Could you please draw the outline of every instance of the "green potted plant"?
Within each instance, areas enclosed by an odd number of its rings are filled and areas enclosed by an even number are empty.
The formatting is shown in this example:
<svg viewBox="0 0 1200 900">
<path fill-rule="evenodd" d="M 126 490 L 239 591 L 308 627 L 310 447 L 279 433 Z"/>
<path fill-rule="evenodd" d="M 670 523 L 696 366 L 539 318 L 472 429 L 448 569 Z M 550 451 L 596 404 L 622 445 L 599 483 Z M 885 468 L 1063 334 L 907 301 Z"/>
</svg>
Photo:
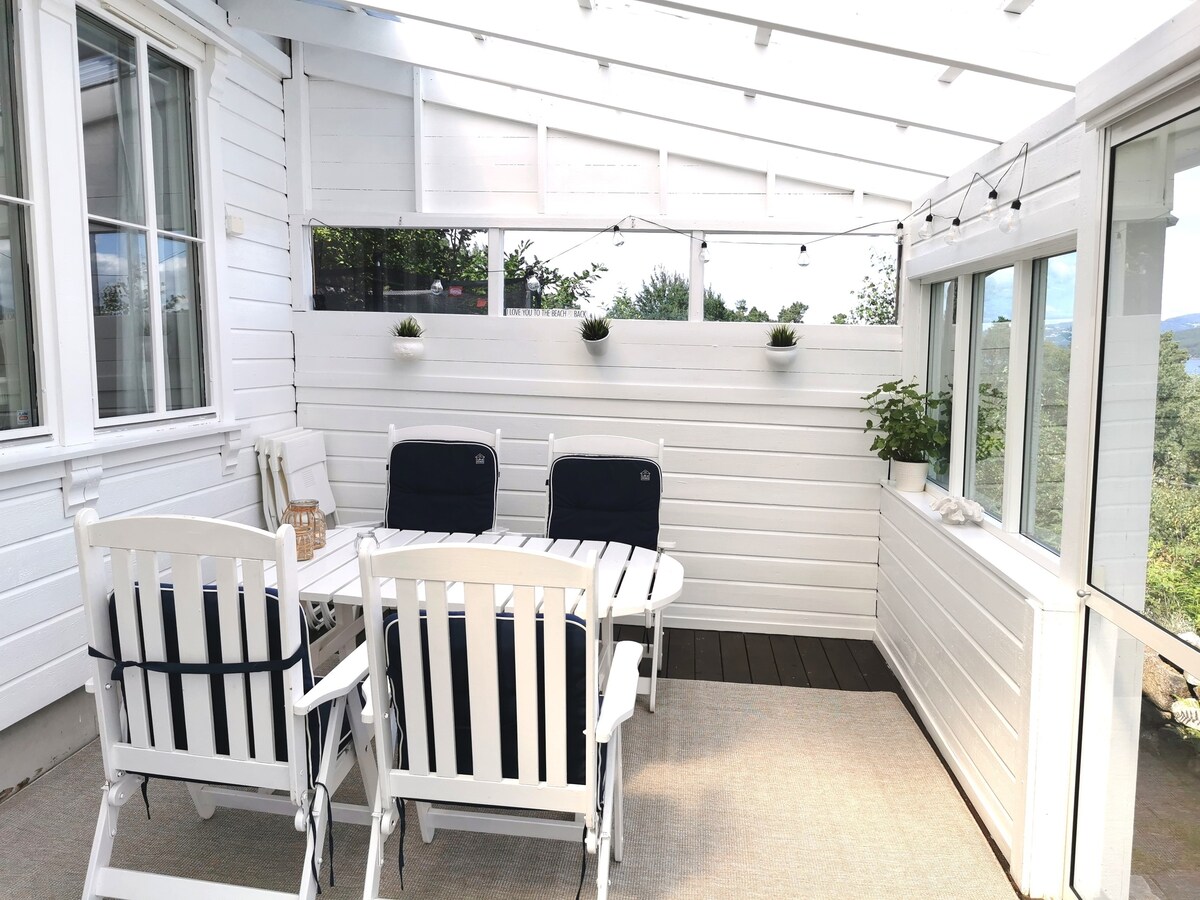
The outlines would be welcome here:
<svg viewBox="0 0 1200 900">
<path fill-rule="evenodd" d="M 393 337 L 393 352 L 397 359 L 404 360 L 420 359 L 423 355 L 424 349 L 422 337 L 424 329 L 412 315 L 392 325 L 390 331 Z"/>
<path fill-rule="evenodd" d="M 605 351 L 611 328 L 611 322 L 609 318 L 604 316 L 584 315 L 577 329 L 588 351 L 594 355 L 601 355 Z"/>
<path fill-rule="evenodd" d="M 868 404 L 862 411 L 868 414 L 864 431 L 876 433 L 870 449 L 891 464 L 891 475 L 898 491 L 923 492 L 928 470 L 930 455 L 947 444 L 947 435 L 935 413 L 947 402 L 945 396 L 936 396 L 931 392 L 921 392 L 916 379 L 905 382 L 897 380 L 885 382 L 862 398 Z"/>
<path fill-rule="evenodd" d="M 786 324 L 776 324 L 768 330 L 767 356 L 768 362 L 773 368 L 780 369 L 788 368 L 796 354 L 798 338 L 797 334 L 793 326 Z"/>
</svg>

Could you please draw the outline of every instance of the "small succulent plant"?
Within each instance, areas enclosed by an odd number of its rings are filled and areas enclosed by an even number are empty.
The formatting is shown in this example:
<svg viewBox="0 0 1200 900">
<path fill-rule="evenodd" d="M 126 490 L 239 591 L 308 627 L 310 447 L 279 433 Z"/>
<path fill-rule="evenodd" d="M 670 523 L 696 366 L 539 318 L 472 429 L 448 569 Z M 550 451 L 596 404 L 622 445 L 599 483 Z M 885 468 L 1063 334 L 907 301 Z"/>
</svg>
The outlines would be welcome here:
<svg viewBox="0 0 1200 900">
<path fill-rule="evenodd" d="M 407 318 L 395 323 L 391 327 L 391 332 L 393 336 L 400 338 L 420 338 L 423 333 L 423 328 L 414 317 L 408 316 Z"/>
<path fill-rule="evenodd" d="M 775 347 L 791 347 L 796 345 L 798 338 L 795 330 L 792 326 L 783 324 L 773 326 L 768 333 L 768 346 Z"/>
<path fill-rule="evenodd" d="M 600 316 L 585 315 L 579 325 L 579 333 L 584 341 L 598 341 L 608 336 L 611 329 L 611 322 L 608 317 Z"/>
</svg>

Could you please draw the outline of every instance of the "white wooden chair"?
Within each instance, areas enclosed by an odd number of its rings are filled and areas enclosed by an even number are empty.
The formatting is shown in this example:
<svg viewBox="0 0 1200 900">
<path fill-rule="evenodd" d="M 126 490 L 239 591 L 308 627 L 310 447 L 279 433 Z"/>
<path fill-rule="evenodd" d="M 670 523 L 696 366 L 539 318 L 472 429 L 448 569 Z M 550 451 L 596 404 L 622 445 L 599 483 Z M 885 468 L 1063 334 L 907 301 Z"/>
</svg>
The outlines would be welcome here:
<svg viewBox="0 0 1200 900">
<path fill-rule="evenodd" d="M 296 435 L 306 430 L 297 427 L 256 437 L 255 447 L 260 475 L 264 517 L 267 529 L 273 531 L 279 527 L 282 514 L 286 508 L 286 503 L 280 504 L 284 497 L 278 496 L 274 473 L 271 468 L 270 459 L 270 450 L 275 446 L 275 442 L 285 437 Z"/>
<path fill-rule="evenodd" d="M 598 671 L 595 558 L 585 563 L 520 549 L 460 544 L 429 545 L 378 551 L 373 541 L 365 541 L 359 555 L 367 628 L 372 711 L 380 775 L 363 898 L 378 898 L 385 843 L 404 813 L 401 797 L 415 801 L 423 840 L 428 844 L 439 827 L 585 842 L 588 852 L 598 853 L 598 897 L 606 898 L 610 857 L 622 858 L 620 724 L 633 714 L 641 646 L 631 643 L 618 644 L 607 673 Z M 435 802 L 571 812 L 575 821 L 432 807 Z M 539 720 L 539 685 L 544 692 L 544 719 Z M 394 765 L 397 734 L 400 740 L 399 766 Z M 396 610 L 385 625 L 384 608 Z M 583 617 L 566 614 L 573 604 Z M 539 672 L 539 642 L 545 663 Z"/>
<path fill-rule="evenodd" d="M 498 455 L 501 433 L 499 429 L 492 433 L 471 428 L 454 426 L 422 426 L 400 427 L 389 426 L 388 477 L 384 516 L 385 527 L 449 533 L 477 533 L 496 530 L 499 466 Z"/>
<path fill-rule="evenodd" d="M 662 462 L 666 441 L 653 442 L 617 435 L 590 434 L 557 438 L 552 433 L 548 439 L 547 485 L 548 489 L 546 537 L 620 542 L 653 550 L 670 549 L 675 545 L 659 540 L 662 487 Z M 650 712 L 655 710 L 658 675 L 662 664 L 662 616 L 659 610 L 647 610 L 644 623 L 651 635 L 644 655 L 652 660 L 648 701 Z"/>
<path fill-rule="evenodd" d="M 236 523 L 182 516 L 134 517 L 101 521 L 90 508 L 77 515 L 75 529 L 93 671 L 89 684 L 95 694 L 105 783 L 83 894 L 84 900 L 102 897 L 138 899 L 166 897 L 312 900 L 315 895 L 329 808 L 336 818 L 367 824 L 367 810 L 331 803 L 330 798 L 358 756 L 369 797 L 376 780 L 357 688 L 366 674 L 366 653 L 357 651 L 313 686 L 298 596 L 294 529 L 285 525 L 274 534 Z M 110 866 L 119 811 L 147 778 L 185 779 L 200 817 L 210 818 L 218 805 L 288 814 L 307 835 L 305 857 L 297 862 L 298 892 L 265 891 Z M 276 564 L 277 588 L 265 589 L 265 563 Z M 111 557 L 112 593 L 105 575 L 106 550 Z M 344 742 L 343 722 L 349 723 L 349 747 Z M 322 725 L 321 706 L 331 705 Z"/>
</svg>

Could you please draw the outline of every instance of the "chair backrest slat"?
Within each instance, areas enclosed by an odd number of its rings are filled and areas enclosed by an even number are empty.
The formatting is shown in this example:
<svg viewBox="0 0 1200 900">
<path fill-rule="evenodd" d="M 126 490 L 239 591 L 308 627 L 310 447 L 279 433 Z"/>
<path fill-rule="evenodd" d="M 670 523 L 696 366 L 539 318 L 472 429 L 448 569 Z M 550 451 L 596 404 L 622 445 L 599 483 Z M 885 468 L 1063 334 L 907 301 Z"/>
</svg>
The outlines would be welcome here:
<svg viewBox="0 0 1200 900">
<path fill-rule="evenodd" d="M 523 784 L 536 784 L 539 779 L 539 728 L 537 658 L 537 600 L 533 586 L 519 585 L 514 588 L 512 605 L 514 636 L 514 647 L 517 719 L 518 763 L 518 780 Z"/>
<path fill-rule="evenodd" d="M 428 654 L 434 729 L 436 772 L 443 777 L 457 775 L 457 750 L 454 723 L 455 707 L 453 695 L 452 657 L 447 588 L 445 581 L 428 581 L 424 583 Z"/>
<path fill-rule="evenodd" d="M 150 551 L 137 551 L 135 555 L 138 584 L 138 602 L 141 619 L 141 632 L 146 659 L 163 660 L 167 659 L 157 553 Z M 173 726 L 172 705 L 168 676 L 162 673 L 146 672 L 147 690 L 154 745 L 157 749 L 172 749 L 176 746 Z M 122 654 L 126 648 L 122 641 Z"/>
<path fill-rule="evenodd" d="M 242 579 L 245 609 L 246 646 L 249 659 L 268 659 L 270 654 L 270 643 L 266 617 L 264 564 L 261 560 L 242 560 Z M 266 673 L 251 673 L 249 677 L 254 740 L 253 757 L 259 760 L 274 760 L 276 756 L 273 737 L 274 725 L 271 710 L 271 692 L 270 675 Z"/>
<path fill-rule="evenodd" d="M 172 554 L 171 558 L 178 651 L 180 663 L 208 663 L 207 631 L 201 586 L 202 580 L 199 556 L 187 554 Z M 215 752 L 210 675 L 181 675 L 188 753 L 209 756 Z"/>
<path fill-rule="evenodd" d="M 471 721 L 473 775 L 477 780 L 500 781 L 502 776 L 500 732 L 498 669 L 496 638 L 495 597 L 493 585 L 467 581 L 464 585 L 466 620 L 468 675 Z"/>
<path fill-rule="evenodd" d="M 542 607 L 544 639 L 544 679 L 546 738 L 546 782 L 553 786 L 565 786 L 567 781 L 566 708 L 566 688 L 564 676 L 566 669 L 566 630 L 564 589 L 557 587 L 546 587 L 544 593 Z"/>
<path fill-rule="evenodd" d="M 217 604 L 220 618 L 221 658 L 224 663 L 233 663 L 244 661 L 237 560 L 229 558 L 217 558 L 216 563 Z M 229 674 L 224 676 L 224 702 L 228 733 L 229 755 L 235 759 L 246 760 L 250 759 L 249 729 L 246 705 L 245 675 Z"/>
<path fill-rule="evenodd" d="M 137 601 L 134 594 L 136 579 L 134 568 L 134 553 L 123 549 L 114 549 L 111 556 L 114 601 L 118 643 L 121 649 L 121 657 L 131 660 L 142 661 L 142 654 Z M 129 668 L 124 671 L 124 685 L 126 710 L 130 741 L 135 746 L 145 748 L 151 747 L 145 675 L 139 668 Z"/>
<path fill-rule="evenodd" d="M 397 603 L 397 628 L 399 636 L 401 659 L 401 675 L 404 686 L 404 710 L 408 752 L 409 770 L 416 774 L 429 774 L 429 765 L 425 689 L 423 673 L 423 653 L 421 643 L 420 609 L 416 581 L 409 579 L 395 579 Z"/>
</svg>

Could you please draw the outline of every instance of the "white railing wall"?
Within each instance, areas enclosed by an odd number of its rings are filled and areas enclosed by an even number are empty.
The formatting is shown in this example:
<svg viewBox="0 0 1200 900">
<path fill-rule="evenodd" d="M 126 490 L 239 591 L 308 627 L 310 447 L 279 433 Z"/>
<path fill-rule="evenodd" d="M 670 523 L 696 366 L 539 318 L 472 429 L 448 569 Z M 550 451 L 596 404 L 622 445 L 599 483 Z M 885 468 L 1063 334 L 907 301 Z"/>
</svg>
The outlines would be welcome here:
<svg viewBox="0 0 1200 900">
<path fill-rule="evenodd" d="M 667 613 L 669 625 L 864 637 L 874 634 L 880 485 L 887 468 L 870 453 L 859 410 L 862 394 L 900 369 L 900 331 L 894 326 L 802 326 L 799 352 L 791 371 L 771 371 L 766 358 L 764 324 L 617 321 L 604 357 L 590 357 L 570 321 L 464 316 L 423 316 L 425 357 L 416 363 L 393 360 L 387 329 L 396 316 L 370 313 L 307 312 L 295 314 L 299 424 L 325 431 L 335 498 L 348 519 L 377 517 L 384 504 L 386 437 L 388 424 L 450 424 L 502 430 L 499 519 L 509 529 L 539 533 L 545 528 L 547 436 L 601 432 L 666 441 L 662 539 L 674 542 L 687 576 L 684 595 Z"/>
</svg>

